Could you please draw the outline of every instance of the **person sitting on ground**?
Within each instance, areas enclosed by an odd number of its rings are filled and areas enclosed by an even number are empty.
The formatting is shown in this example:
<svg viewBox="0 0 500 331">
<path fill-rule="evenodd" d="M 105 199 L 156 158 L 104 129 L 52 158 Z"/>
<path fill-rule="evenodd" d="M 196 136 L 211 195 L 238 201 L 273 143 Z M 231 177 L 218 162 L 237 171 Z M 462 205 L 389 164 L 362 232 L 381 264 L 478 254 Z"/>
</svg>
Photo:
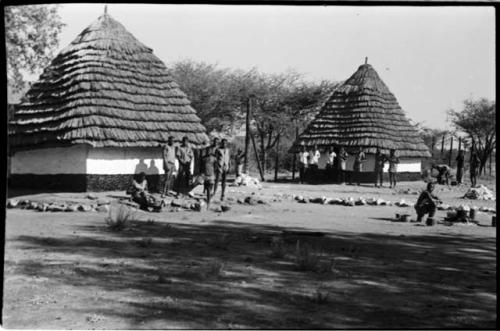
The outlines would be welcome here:
<svg viewBox="0 0 500 331">
<path fill-rule="evenodd" d="M 416 211 L 417 215 L 417 222 L 421 222 L 424 215 L 428 214 L 428 219 L 433 219 L 437 208 L 437 204 L 442 203 L 442 201 L 436 196 L 432 194 L 433 190 L 434 190 L 435 184 L 430 181 L 427 185 L 427 189 L 421 193 L 414 207 Z"/>
<path fill-rule="evenodd" d="M 215 181 L 215 171 L 217 159 L 210 149 L 203 157 L 202 164 L 202 171 L 204 178 L 204 190 L 206 193 L 207 210 L 210 204 L 212 191 Z"/>
<path fill-rule="evenodd" d="M 132 201 L 138 203 L 141 210 L 149 211 L 149 207 L 151 207 L 156 211 L 161 211 L 161 202 L 157 202 L 154 197 L 148 194 L 147 185 L 146 174 L 143 172 L 141 172 L 133 179 L 132 184 L 131 193 Z"/>
<path fill-rule="evenodd" d="M 451 175 L 451 169 L 448 165 L 444 164 L 433 164 L 430 170 L 435 169 L 438 171 L 437 179 L 437 183 L 442 185 L 444 184 L 449 185 L 449 178 Z"/>
</svg>

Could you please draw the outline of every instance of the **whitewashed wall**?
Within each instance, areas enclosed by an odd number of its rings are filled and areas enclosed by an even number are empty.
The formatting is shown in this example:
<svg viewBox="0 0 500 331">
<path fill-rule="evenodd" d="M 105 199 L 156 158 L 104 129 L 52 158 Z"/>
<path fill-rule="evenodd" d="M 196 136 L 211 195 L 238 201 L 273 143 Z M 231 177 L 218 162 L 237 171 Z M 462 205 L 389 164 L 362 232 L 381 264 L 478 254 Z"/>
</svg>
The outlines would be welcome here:
<svg viewBox="0 0 500 331">
<path fill-rule="evenodd" d="M 86 171 L 86 164 L 87 146 L 81 145 L 76 145 L 78 146 L 55 148 L 48 148 L 15 152 L 11 159 L 11 174 L 84 174 Z"/>
<path fill-rule="evenodd" d="M 421 159 L 408 159 L 400 158 L 400 162 L 398 166 L 398 172 L 421 172 Z M 363 172 L 369 172 L 374 171 L 375 163 L 375 154 L 367 154 L 365 162 L 363 164 Z M 322 169 L 326 168 L 327 157 L 328 158 L 326 153 L 322 153 L 318 163 L 318 168 Z M 355 157 L 354 155 L 349 155 L 347 161 L 346 166 L 347 170 L 353 170 L 353 166 Z M 388 172 L 388 164 L 387 161 L 384 167 L 384 172 Z"/>
<path fill-rule="evenodd" d="M 89 152 L 86 160 L 87 174 L 105 174 L 109 175 L 116 174 L 131 174 L 143 172 L 149 175 L 158 174 L 164 174 L 161 148 L 89 148 Z M 194 162 L 191 163 L 191 172 L 193 172 L 194 166 Z M 175 167 L 179 168 L 177 162 Z"/>
</svg>

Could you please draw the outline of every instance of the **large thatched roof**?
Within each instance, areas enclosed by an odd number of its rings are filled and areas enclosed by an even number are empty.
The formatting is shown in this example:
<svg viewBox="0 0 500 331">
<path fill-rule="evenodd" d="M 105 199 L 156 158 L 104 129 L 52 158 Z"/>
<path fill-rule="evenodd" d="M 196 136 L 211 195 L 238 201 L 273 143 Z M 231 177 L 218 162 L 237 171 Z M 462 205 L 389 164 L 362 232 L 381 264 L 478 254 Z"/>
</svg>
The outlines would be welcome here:
<svg viewBox="0 0 500 331">
<path fill-rule="evenodd" d="M 167 141 L 169 134 L 179 141 L 185 134 L 196 147 L 209 141 L 204 128 L 186 96 L 172 79 L 162 61 L 153 54 L 151 49 L 142 44 L 118 22 L 105 13 L 88 27 L 67 47 L 55 58 L 28 92 L 25 99 L 16 109 L 14 118 L 10 120 L 9 135 L 11 147 L 18 148 L 31 148 L 77 144 L 88 144 L 94 147 L 152 147 Z"/>
<path fill-rule="evenodd" d="M 298 145 L 303 143 L 308 147 L 315 145 L 326 147 L 326 146 L 337 145 L 347 147 L 365 147 L 365 152 L 374 153 L 378 147 L 385 152 L 392 148 L 397 150 L 400 157 L 431 157 L 428 149 L 417 131 L 409 122 L 394 96 L 380 78 L 371 65 L 364 64 L 347 80 L 337 88 L 323 105 L 318 114 L 299 137 L 292 148 L 292 152 L 297 150 Z"/>
</svg>

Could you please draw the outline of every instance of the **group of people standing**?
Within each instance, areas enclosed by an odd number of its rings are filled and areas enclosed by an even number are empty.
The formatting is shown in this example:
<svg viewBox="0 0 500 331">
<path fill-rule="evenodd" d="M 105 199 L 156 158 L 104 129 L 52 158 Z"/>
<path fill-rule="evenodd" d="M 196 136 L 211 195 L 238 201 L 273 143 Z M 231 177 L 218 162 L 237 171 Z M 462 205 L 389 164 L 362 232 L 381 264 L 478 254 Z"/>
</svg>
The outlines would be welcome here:
<svg viewBox="0 0 500 331">
<path fill-rule="evenodd" d="M 326 149 L 327 154 L 325 180 L 328 181 L 335 180 L 342 185 L 346 182 L 346 178 L 351 185 L 354 177 L 357 184 L 360 185 L 361 176 L 366 158 L 365 152 L 361 146 L 354 154 L 354 158 L 352 176 L 346 176 L 347 171 L 347 160 L 349 155 L 344 147 L 340 147 L 337 155 L 331 146 Z M 321 153 L 316 144 L 309 152 L 304 145 L 301 145 L 299 156 L 299 179 L 300 183 L 304 183 L 308 179 L 314 180 L 318 178 L 318 166 Z M 375 164 L 374 168 L 375 176 L 375 187 L 383 187 L 383 170 L 386 162 L 389 162 L 389 172 L 390 188 L 395 187 L 397 182 L 397 166 L 399 159 L 396 155 L 395 149 L 391 149 L 389 156 L 382 154 L 378 148 L 375 155 Z"/>
<path fill-rule="evenodd" d="M 477 178 L 479 171 L 480 164 L 480 160 L 478 155 L 474 148 L 472 148 L 471 153 L 469 165 L 469 169 L 471 185 L 473 187 L 475 187 L 477 183 Z M 437 183 L 449 185 L 450 184 L 451 172 L 452 168 L 446 164 L 433 164 L 430 171 L 435 170 L 438 172 L 437 177 Z M 462 184 L 464 171 L 465 167 L 465 150 L 460 150 L 456 158 L 456 181 L 458 185 Z"/>
</svg>

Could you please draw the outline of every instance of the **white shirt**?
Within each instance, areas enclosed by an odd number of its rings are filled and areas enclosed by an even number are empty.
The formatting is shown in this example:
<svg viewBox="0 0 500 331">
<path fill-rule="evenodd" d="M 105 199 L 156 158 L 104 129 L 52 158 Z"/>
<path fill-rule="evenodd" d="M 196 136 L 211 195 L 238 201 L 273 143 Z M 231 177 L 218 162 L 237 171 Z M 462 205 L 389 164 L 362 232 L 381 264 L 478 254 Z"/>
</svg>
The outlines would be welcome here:
<svg viewBox="0 0 500 331">
<path fill-rule="evenodd" d="M 331 152 L 328 157 L 328 159 L 327 163 L 329 164 L 333 164 L 334 162 L 334 158 L 336 157 L 336 153 L 335 152 Z"/>
<path fill-rule="evenodd" d="M 305 164 L 307 164 L 307 161 L 309 154 L 306 150 L 305 152 L 300 152 L 299 155 L 299 162 Z"/>
<path fill-rule="evenodd" d="M 311 156 L 309 164 L 318 164 L 320 156 L 320 152 L 317 150 L 313 152 Z"/>
</svg>

